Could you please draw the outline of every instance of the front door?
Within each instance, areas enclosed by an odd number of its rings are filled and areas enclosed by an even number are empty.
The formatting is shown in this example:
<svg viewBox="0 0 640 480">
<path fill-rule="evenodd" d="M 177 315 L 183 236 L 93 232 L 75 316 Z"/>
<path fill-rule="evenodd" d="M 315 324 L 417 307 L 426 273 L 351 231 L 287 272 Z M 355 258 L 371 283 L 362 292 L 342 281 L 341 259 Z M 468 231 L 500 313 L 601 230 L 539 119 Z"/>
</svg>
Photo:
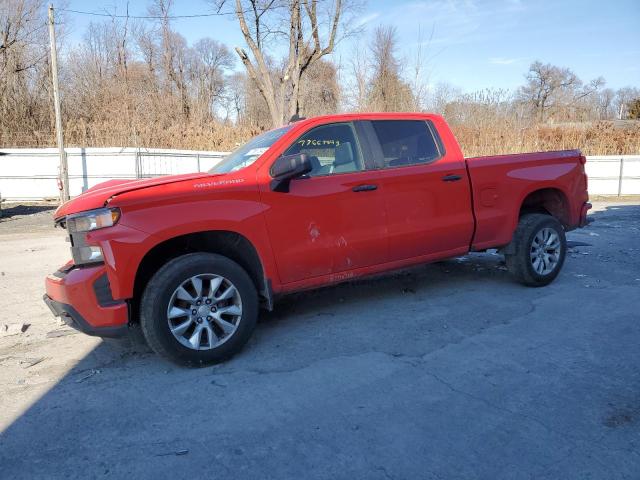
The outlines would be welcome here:
<svg viewBox="0 0 640 480">
<path fill-rule="evenodd" d="M 340 273 L 385 262 L 388 258 L 385 206 L 381 190 L 376 188 L 372 180 L 372 172 L 367 170 L 368 160 L 363 157 L 353 123 L 346 122 L 324 125 L 312 128 L 301 136 L 285 151 L 284 155 L 303 153 L 309 155 L 314 169 L 303 178 L 291 180 L 289 192 L 272 192 L 267 185 L 263 185 L 262 199 L 269 207 L 265 213 L 268 230 L 281 282 L 286 284 L 324 275 L 335 275 L 338 280 Z"/>
</svg>

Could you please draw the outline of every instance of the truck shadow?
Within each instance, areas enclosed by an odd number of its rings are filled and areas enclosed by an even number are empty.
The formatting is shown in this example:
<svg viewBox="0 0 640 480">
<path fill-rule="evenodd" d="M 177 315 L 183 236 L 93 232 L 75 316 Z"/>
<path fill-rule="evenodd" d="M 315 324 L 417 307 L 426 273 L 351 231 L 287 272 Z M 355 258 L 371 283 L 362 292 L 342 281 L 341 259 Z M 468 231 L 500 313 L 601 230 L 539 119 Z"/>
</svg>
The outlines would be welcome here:
<svg viewBox="0 0 640 480">
<path fill-rule="evenodd" d="M 0 433 L 0 462 L 4 478 L 127 476 L 146 478 L 166 478 L 179 467 L 184 476 L 202 474 L 201 468 L 215 458 L 218 473 L 223 476 L 237 475 L 232 466 L 239 459 L 246 464 L 265 454 L 264 446 L 251 454 L 246 445 L 255 445 L 256 425 L 263 420 L 277 429 L 286 421 L 277 413 L 288 404 L 288 393 L 297 387 L 285 373 L 300 371 L 325 362 L 333 369 L 337 358 L 348 370 L 350 360 L 373 352 L 408 358 L 427 354 L 524 315 L 535 315 L 534 302 L 554 293 L 555 288 L 529 289 L 512 282 L 499 255 L 475 254 L 464 257 L 282 298 L 272 313 L 263 313 L 253 338 L 241 353 L 224 364 L 200 369 L 187 369 L 171 365 L 144 348 L 132 346 L 128 341 L 104 341 L 71 368 L 66 375 Z M 591 230 L 601 236 L 630 218 L 640 228 L 640 205 L 617 205 L 592 214 L 597 223 L 589 230 L 569 234 L 579 240 L 599 239 L 588 235 Z M 554 285 L 566 292 L 574 290 L 576 281 L 571 260 Z M 338 372 L 316 378 L 330 394 L 341 395 Z M 269 435 L 260 430 L 260 443 L 269 444 Z M 196 415 L 190 408 L 197 405 L 202 411 Z"/>
<path fill-rule="evenodd" d="M 412 267 L 394 272 L 367 277 L 313 290 L 286 295 L 279 299 L 273 312 L 262 312 L 260 319 L 262 323 L 286 321 L 292 316 L 303 316 L 318 310 L 329 312 L 339 304 L 346 306 L 356 306 L 372 299 L 383 301 L 388 300 L 406 301 L 414 297 L 420 298 L 422 294 L 433 294 L 435 290 L 439 293 L 453 282 L 459 281 L 464 282 L 480 279 L 500 284 L 512 282 L 504 264 L 504 257 L 498 254 L 475 253 L 462 257 L 454 258 L 430 264 Z"/>
</svg>

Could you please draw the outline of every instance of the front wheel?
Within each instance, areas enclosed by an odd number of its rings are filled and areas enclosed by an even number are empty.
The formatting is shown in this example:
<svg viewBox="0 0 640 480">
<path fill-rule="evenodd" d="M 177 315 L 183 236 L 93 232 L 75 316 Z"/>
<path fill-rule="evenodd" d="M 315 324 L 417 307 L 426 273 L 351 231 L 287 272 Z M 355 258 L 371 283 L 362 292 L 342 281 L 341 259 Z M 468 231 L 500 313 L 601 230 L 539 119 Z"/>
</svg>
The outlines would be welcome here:
<svg viewBox="0 0 640 480">
<path fill-rule="evenodd" d="M 209 253 L 192 253 L 171 260 L 156 273 L 145 288 L 140 305 L 140 321 L 143 333 L 150 347 L 159 354 L 177 363 L 190 366 L 202 366 L 223 361 L 238 352 L 248 340 L 255 326 L 258 313 L 258 299 L 255 287 L 249 276 L 238 264 L 223 256 Z"/>
<path fill-rule="evenodd" d="M 547 285 L 555 279 L 563 265 L 566 253 L 566 241 L 564 229 L 558 220 L 548 214 L 526 214 L 521 217 L 513 239 L 513 253 L 505 254 L 505 258 L 508 270 L 517 280 L 526 285 L 538 287 Z"/>
</svg>

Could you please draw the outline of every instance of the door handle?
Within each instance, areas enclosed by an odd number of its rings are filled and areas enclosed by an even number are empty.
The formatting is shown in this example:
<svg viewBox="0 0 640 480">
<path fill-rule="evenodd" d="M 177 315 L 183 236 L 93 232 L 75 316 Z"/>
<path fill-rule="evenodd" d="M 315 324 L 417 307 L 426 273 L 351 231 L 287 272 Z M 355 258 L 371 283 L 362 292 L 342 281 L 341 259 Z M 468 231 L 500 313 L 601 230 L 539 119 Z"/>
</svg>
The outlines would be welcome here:
<svg viewBox="0 0 640 480">
<path fill-rule="evenodd" d="M 351 188 L 353 192 L 357 192 L 370 191 L 377 190 L 377 185 L 371 184 L 367 184 L 363 185 L 359 185 L 355 187 Z"/>
<path fill-rule="evenodd" d="M 447 175 L 443 177 L 442 178 L 443 181 L 448 182 L 452 182 L 460 180 L 462 177 L 463 176 L 452 174 L 451 175 Z"/>
</svg>

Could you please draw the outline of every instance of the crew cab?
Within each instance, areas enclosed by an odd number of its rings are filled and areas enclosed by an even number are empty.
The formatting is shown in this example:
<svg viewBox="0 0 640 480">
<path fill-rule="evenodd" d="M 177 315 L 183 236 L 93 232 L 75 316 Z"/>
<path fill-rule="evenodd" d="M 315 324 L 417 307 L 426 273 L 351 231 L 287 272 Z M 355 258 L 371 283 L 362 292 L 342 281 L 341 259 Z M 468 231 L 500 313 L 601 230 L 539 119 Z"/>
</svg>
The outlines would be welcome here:
<svg viewBox="0 0 640 480">
<path fill-rule="evenodd" d="M 584 157 L 579 150 L 466 158 L 443 117 L 431 114 L 340 114 L 306 119 L 261 134 L 236 150 L 209 172 L 135 180 L 116 180 L 97 185 L 57 209 L 54 222 L 68 230 L 73 259 L 47 278 L 45 300 L 54 314 L 85 333 L 100 336 L 120 336 L 139 326 L 148 344 L 157 352 L 178 363 L 198 366 L 222 361 L 240 350 L 252 333 L 260 308 L 271 309 L 280 295 L 488 249 L 499 249 L 505 256 L 507 268 L 521 283 L 536 287 L 547 285 L 558 275 L 566 256 L 565 232 L 586 225 L 589 205 Z"/>
</svg>

